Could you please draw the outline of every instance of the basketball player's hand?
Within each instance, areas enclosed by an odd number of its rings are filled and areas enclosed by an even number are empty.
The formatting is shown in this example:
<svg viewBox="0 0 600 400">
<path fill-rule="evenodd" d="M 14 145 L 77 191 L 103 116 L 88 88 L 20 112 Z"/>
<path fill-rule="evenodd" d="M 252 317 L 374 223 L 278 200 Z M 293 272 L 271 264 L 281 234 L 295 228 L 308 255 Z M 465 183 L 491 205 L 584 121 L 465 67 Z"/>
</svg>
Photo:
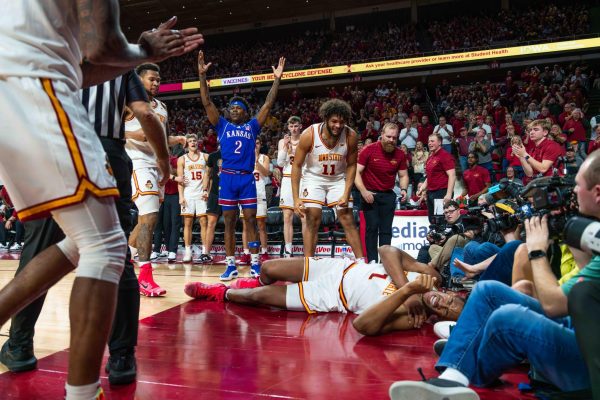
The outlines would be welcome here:
<svg viewBox="0 0 600 400">
<path fill-rule="evenodd" d="M 169 158 L 166 158 L 162 159 L 157 159 L 157 164 L 158 164 L 160 180 L 158 183 L 160 187 L 164 187 L 170 178 L 171 169 L 170 167 Z"/>
<path fill-rule="evenodd" d="M 413 295 L 408 298 L 404 304 L 409 314 L 409 320 L 412 324 L 414 328 L 420 328 L 424 324 L 427 319 L 427 315 L 426 310 L 423 303 L 418 295 Z"/>
<path fill-rule="evenodd" d="M 451 199 L 452 201 L 452 197 L 451 196 L 447 194 L 448 195 L 444 196 L 443 201 L 444 207 Z"/>
<path fill-rule="evenodd" d="M 198 65 L 199 75 L 205 75 L 212 64 L 212 61 L 207 64 L 205 63 L 203 51 L 199 51 L 198 56 Z"/>
<path fill-rule="evenodd" d="M 202 200 L 207 201 L 209 196 L 209 194 L 207 190 L 203 189 L 202 192 L 202 196 L 201 194 Z"/>
<path fill-rule="evenodd" d="M 294 205 L 294 211 L 299 217 L 303 218 L 305 215 L 306 208 L 301 200 L 297 199 L 299 200 L 295 200 Z"/>
<path fill-rule="evenodd" d="M 337 207 L 340 208 L 344 208 L 348 207 L 348 203 L 349 199 L 347 198 L 350 196 L 346 195 L 344 195 L 338 200 Z"/>
<path fill-rule="evenodd" d="M 277 67 L 276 69 L 273 65 L 272 67 L 275 78 L 277 79 L 281 78 L 285 64 L 286 59 L 284 57 L 280 57 L 279 62 Z"/>
<path fill-rule="evenodd" d="M 406 285 L 412 294 L 418 294 L 427 292 L 432 290 L 437 279 L 431 275 L 425 274 L 420 274 L 415 280 L 407 283 Z"/>
<path fill-rule="evenodd" d="M 183 55 L 195 49 L 204 42 L 202 34 L 199 34 L 197 28 L 187 28 L 180 30 L 176 30 L 172 29 L 178 21 L 175 16 L 160 25 L 157 29 L 143 32 L 139 38 L 138 42 L 148 54 L 150 61 L 159 62 L 171 57 Z"/>
<path fill-rule="evenodd" d="M 285 149 L 288 149 L 289 146 L 291 141 L 291 136 L 289 134 L 285 134 L 283 138 L 283 145 Z"/>
<path fill-rule="evenodd" d="M 179 201 L 179 203 L 182 209 L 185 209 L 187 207 L 187 203 L 185 199 L 186 198 L 180 198 Z"/>
</svg>

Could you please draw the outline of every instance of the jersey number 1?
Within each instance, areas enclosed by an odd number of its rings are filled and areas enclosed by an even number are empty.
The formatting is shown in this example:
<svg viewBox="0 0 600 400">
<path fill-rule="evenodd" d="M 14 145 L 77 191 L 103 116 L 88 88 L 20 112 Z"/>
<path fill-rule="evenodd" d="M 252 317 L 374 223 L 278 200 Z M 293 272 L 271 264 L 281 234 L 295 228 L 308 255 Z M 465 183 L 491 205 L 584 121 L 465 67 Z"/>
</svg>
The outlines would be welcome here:
<svg viewBox="0 0 600 400">
<path fill-rule="evenodd" d="M 324 164 L 323 167 L 323 175 L 327 175 L 331 176 L 335 174 L 335 166 L 334 164 L 328 165 L 330 164 Z"/>
</svg>

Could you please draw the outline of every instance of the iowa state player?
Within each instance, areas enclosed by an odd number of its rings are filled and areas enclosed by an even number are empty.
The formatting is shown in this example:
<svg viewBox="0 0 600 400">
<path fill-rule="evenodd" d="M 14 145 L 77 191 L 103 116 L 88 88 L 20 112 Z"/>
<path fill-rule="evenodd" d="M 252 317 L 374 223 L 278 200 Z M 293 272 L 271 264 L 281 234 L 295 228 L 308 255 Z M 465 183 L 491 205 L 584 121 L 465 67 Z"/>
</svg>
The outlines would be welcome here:
<svg viewBox="0 0 600 400">
<path fill-rule="evenodd" d="M 288 257 L 292 257 L 293 219 L 294 205 L 292 192 L 291 177 L 292 166 L 294 159 L 295 151 L 299 143 L 302 130 L 302 123 L 300 117 L 296 116 L 291 116 L 287 122 L 287 128 L 289 132 L 278 142 L 277 165 L 282 168 L 283 177 L 281 181 L 280 206 L 283 213 L 285 251 L 283 256 Z"/>
<path fill-rule="evenodd" d="M 351 118 L 351 109 L 348 103 L 337 99 L 332 99 L 322 104 L 318 113 L 324 122 L 312 125 L 303 132 L 296 150 L 292 170 L 292 189 L 295 212 L 305 219 L 306 226 L 303 230 L 304 254 L 309 257 L 314 255 L 319 226 L 321 222 L 322 206 L 336 207 L 337 217 L 344 229 L 348 243 L 351 247 L 357 259 L 363 258 L 363 252 L 358 231 L 353 217 L 350 193 L 355 177 L 357 166 L 357 133 L 344 124 Z"/>
<path fill-rule="evenodd" d="M 247 102 L 242 97 L 234 97 L 230 100 L 229 109 L 229 121 L 221 116 L 218 110 L 210 99 L 206 75 L 211 63 L 205 64 L 204 55 L 200 50 L 198 57 L 198 63 L 200 86 L 200 96 L 209 121 L 217 129 L 217 138 L 221 146 L 222 164 L 220 179 L 219 203 L 222 207 L 225 225 L 226 271 L 221 275 L 220 280 L 230 280 L 237 277 L 238 273 L 235 263 L 235 226 L 239 204 L 241 205 L 245 221 L 244 232 L 251 250 L 251 276 L 258 276 L 260 272 L 256 226 L 256 187 L 253 173 L 255 165 L 255 142 L 275 100 L 279 86 L 285 63 L 285 58 L 280 58 L 277 68 L 273 67 L 274 81 L 271 89 L 268 94 L 264 104 L 255 118 L 247 119 L 251 111 Z"/>
<path fill-rule="evenodd" d="M 203 181 L 206 170 L 206 166 L 208 158 L 208 154 L 201 152 L 198 148 L 198 139 L 196 134 L 188 134 L 186 137 L 188 153 L 181 156 L 177 162 L 177 170 L 178 176 L 182 178 L 183 184 L 178 186 L 179 194 L 179 202 L 181 206 L 181 214 L 184 218 L 184 227 L 183 232 L 185 248 L 185 252 L 182 262 L 192 262 L 192 228 L 194 216 L 198 218 L 201 231 L 202 249 L 201 262 L 208 261 L 207 250 L 204 246 L 206 242 L 207 216 L 206 212 L 207 208 L 207 202 L 203 197 L 205 193 L 203 186 Z"/>
<path fill-rule="evenodd" d="M 150 259 L 153 233 L 157 221 L 160 202 L 164 194 L 164 185 L 169 177 L 160 177 L 156 156 L 143 131 L 140 122 L 131 114 L 127 114 L 125 123 L 126 151 L 132 161 L 133 169 L 131 182 L 132 186 L 132 199 L 138 209 L 138 223 L 132 232 L 129 241 L 130 246 L 137 250 L 138 256 L 140 294 L 151 297 L 165 295 L 166 291 L 158 286 L 153 278 Z M 158 93 L 160 82 L 160 70 L 157 64 L 146 63 L 137 67 L 136 71 L 144 85 L 154 111 L 164 125 L 167 133 L 167 122 L 168 114 L 166 105 L 155 98 Z M 171 146 L 179 143 L 185 146 L 185 137 L 178 137 L 170 136 L 167 143 Z M 132 257 L 136 251 L 132 250 Z"/>
</svg>

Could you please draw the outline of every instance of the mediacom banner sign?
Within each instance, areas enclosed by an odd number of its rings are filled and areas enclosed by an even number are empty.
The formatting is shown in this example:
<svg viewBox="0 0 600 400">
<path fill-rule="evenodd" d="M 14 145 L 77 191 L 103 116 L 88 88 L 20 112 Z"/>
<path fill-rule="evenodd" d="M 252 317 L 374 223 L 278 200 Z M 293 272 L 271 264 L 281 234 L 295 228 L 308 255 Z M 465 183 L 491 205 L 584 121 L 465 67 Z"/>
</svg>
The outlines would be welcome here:
<svg viewBox="0 0 600 400">
<path fill-rule="evenodd" d="M 429 221 L 427 216 L 402 216 L 396 215 L 394 218 L 392 228 L 392 238 L 391 245 L 396 247 L 406 252 L 413 257 L 417 258 L 418 253 L 421 248 L 429 243 L 426 238 L 429 228 Z"/>
<path fill-rule="evenodd" d="M 588 49 L 600 47 L 600 38 L 590 38 L 558 42 L 485 50 L 402 59 L 327 67 L 284 72 L 282 79 L 289 80 L 336 76 L 337 75 L 399 69 L 453 63 L 467 62 L 490 59 L 498 59 L 519 56 Z M 217 78 L 209 80 L 209 86 L 213 88 L 229 86 L 270 82 L 274 80 L 273 73 L 256 75 L 226 78 Z M 177 84 L 161 85 L 160 93 L 175 92 L 188 90 L 199 89 L 199 81 Z"/>
</svg>

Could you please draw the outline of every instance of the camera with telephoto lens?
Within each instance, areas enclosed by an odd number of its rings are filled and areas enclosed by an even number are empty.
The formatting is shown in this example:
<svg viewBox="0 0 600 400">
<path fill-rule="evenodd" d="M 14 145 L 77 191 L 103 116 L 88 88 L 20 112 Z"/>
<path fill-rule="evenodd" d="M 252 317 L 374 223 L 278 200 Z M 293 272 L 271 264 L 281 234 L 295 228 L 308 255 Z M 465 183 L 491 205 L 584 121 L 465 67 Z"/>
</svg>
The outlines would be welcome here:
<svg viewBox="0 0 600 400">
<path fill-rule="evenodd" d="M 581 216 L 574 216 L 567 221 L 564 230 L 564 242 L 570 246 L 581 250 L 589 254 L 600 255 L 600 222 L 593 219 Z"/>
<path fill-rule="evenodd" d="M 499 183 L 489 188 L 487 194 L 492 195 L 495 200 L 500 200 L 508 198 L 513 200 L 519 204 L 523 203 L 523 199 L 521 197 L 521 193 L 525 187 L 522 184 L 508 181 L 508 178 L 504 178 L 499 181 Z"/>
<path fill-rule="evenodd" d="M 519 217 L 523 220 L 531 216 L 541 216 L 548 215 L 548 228 L 551 239 L 559 240 L 563 240 L 563 232 L 567 221 L 578 214 L 578 206 L 577 199 L 574 189 L 575 183 L 572 177 L 565 177 L 553 176 L 538 178 L 532 181 L 524 188 L 521 194 L 522 198 L 528 199 L 533 209 L 530 214 L 522 212 Z"/>
<path fill-rule="evenodd" d="M 461 233 L 459 232 L 454 232 L 460 228 L 452 224 L 448 224 L 444 217 L 445 216 L 437 215 L 433 217 L 433 223 L 429 225 L 429 229 L 428 236 L 432 239 L 434 243 L 439 243 L 456 233 Z"/>
</svg>

